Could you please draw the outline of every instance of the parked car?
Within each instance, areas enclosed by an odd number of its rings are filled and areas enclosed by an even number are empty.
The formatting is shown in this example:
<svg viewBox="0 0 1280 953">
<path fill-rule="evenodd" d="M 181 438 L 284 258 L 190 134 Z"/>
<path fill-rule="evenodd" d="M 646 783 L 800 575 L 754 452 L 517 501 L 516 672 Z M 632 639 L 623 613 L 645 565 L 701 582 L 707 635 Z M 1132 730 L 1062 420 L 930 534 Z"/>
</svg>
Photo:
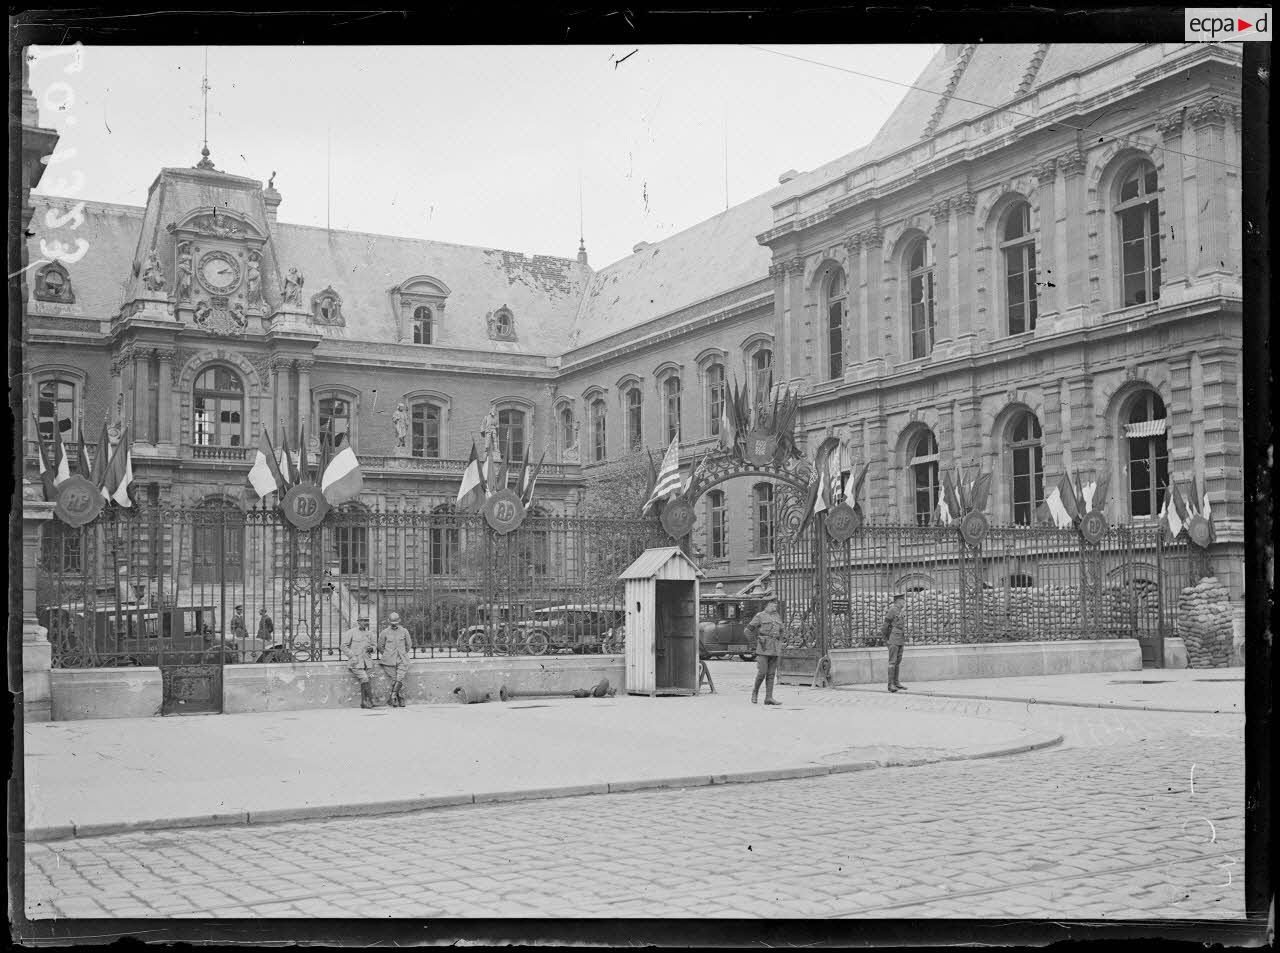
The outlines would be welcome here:
<svg viewBox="0 0 1280 953">
<path fill-rule="evenodd" d="M 493 614 L 487 618 L 483 618 L 485 614 L 483 609 L 478 610 L 482 618 L 481 622 L 465 626 L 459 630 L 456 645 L 459 650 L 467 652 L 482 652 L 488 649 L 499 655 L 505 655 L 518 648 L 520 637 L 511 621 L 512 617 L 519 619 L 524 613 L 523 607 L 510 607 L 504 606 L 493 607 Z"/>
<path fill-rule="evenodd" d="M 535 610 L 529 617 L 517 623 L 512 639 L 525 654 L 539 655 L 568 650 L 579 654 L 593 652 L 615 653 L 621 651 L 625 626 L 625 609 L 619 604 L 567 604 Z"/>
<path fill-rule="evenodd" d="M 36 615 L 62 649 L 63 664 L 69 667 L 100 664 L 103 659 L 116 666 L 146 666 L 184 664 L 236 663 L 255 660 L 260 661 L 270 649 L 260 639 L 222 639 L 217 635 L 216 608 L 209 605 L 184 605 L 156 607 L 138 604 L 86 606 L 80 602 L 40 607 Z"/>
<path fill-rule="evenodd" d="M 736 654 L 745 661 L 752 661 L 756 658 L 754 638 L 747 630 L 748 622 L 766 606 L 767 599 L 734 595 L 704 594 L 700 601 L 700 617 L 698 627 L 700 658 L 728 658 Z"/>
</svg>

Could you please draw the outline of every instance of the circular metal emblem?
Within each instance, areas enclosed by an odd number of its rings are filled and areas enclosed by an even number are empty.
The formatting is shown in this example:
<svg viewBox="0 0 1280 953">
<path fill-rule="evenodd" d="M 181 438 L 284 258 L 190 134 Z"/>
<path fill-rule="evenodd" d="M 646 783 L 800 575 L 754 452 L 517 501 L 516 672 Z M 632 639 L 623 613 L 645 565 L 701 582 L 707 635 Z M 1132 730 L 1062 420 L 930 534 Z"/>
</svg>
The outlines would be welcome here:
<svg viewBox="0 0 1280 953">
<path fill-rule="evenodd" d="M 282 506 L 285 518 L 296 528 L 302 530 L 309 530 L 319 525 L 329 510 L 329 504 L 325 499 L 319 486 L 306 484 L 294 487 L 287 492 L 282 502 Z"/>
<path fill-rule="evenodd" d="M 987 518 L 981 511 L 974 510 L 967 513 L 960 520 L 960 532 L 965 542 L 974 547 L 978 546 L 987 533 L 989 526 Z"/>
<path fill-rule="evenodd" d="M 746 437 L 743 458 L 746 463 L 758 466 L 764 466 L 771 463 L 778 444 L 778 435 L 770 431 L 758 429 L 748 432 Z"/>
<path fill-rule="evenodd" d="M 91 481 L 80 475 L 72 475 L 58 487 L 53 514 L 65 523 L 73 527 L 80 527 L 94 520 L 103 509 L 104 501 L 100 491 Z"/>
<path fill-rule="evenodd" d="M 518 495 L 512 490 L 502 489 L 489 496 L 484 505 L 483 510 L 487 522 L 494 531 L 501 535 L 506 535 L 520 526 L 526 516 L 526 510 Z"/>
<path fill-rule="evenodd" d="M 239 285 L 241 272 L 240 265 L 232 255 L 222 251 L 213 251 L 202 257 L 198 267 L 197 273 L 201 283 L 206 289 L 215 294 L 227 294 Z"/>
<path fill-rule="evenodd" d="M 684 499 L 678 499 L 667 504 L 661 516 L 661 521 L 664 528 L 672 538 L 678 540 L 687 536 L 692 529 L 696 521 L 696 516 L 693 506 Z"/>
<path fill-rule="evenodd" d="M 1085 513 L 1080 522 L 1079 530 L 1084 540 L 1092 545 L 1096 545 L 1109 528 L 1104 515 L 1096 508 Z"/>
<path fill-rule="evenodd" d="M 842 543 L 848 540 L 862 525 L 861 515 L 851 506 L 847 503 L 842 502 L 834 506 L 826 513 L 825 526 L 828 535 L 836 541 Z"/>
<path fill-rule="evenodd" d="M 1201 548 L 1205 548 L 1209 545 L 1211 536 L 1209 523 L 1202 515 L 1191 515 L 1186 524 L 1187 533 L 1193 543 Z"/>
</svg>

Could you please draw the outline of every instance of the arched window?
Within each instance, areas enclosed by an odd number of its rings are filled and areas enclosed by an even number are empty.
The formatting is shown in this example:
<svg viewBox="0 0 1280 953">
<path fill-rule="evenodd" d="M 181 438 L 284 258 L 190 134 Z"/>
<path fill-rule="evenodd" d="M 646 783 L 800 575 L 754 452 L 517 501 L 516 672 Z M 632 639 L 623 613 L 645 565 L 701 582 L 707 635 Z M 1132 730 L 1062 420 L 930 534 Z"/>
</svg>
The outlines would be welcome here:
<svg viewBox="0 0 1280 953">
<path fill-rule="evenodd" d="M 753 488 L 753 496 L 756 520 L 756 551 L 758 555 L 771 555 L 774 551 L 775 518 L 774 503 L 774 486 L 769 483 L 760 483 Z"/>
<path fill-rule="evenodd" d="M 426 305 L 417 307 L 414 311 L 413 326 L 413 344 L 432 344 L 433 318 L 432 309 Z"/>
<path fill-rule="evenodd" d="M 937 506 L 939 485 L 938 476 L 939 467 L 937 442 L 931 431 L 923 430 L 910 442 L 907 456 L 911 474 L 915 520 L 920 525 L 929 525 Z"/>
<path fill-rule="evenodd" d="M 416 457 L 434 459 L 440 458 L 442 453 L 442 426 L 443 410 L 438 404 L 424 401 L 414 403 L 411 409 L 411 432 L 410 436 L 411 454 Z"/>
<path fill-rule="evenodd" d="M 1142 161 L 1130 168 L 1120 179 L 1116 211 L 1121 248 L 1121 277 L 1124 307 L 1158 301 L 1160 289 L 1160 236 L 1157 171 L 1150 162 Z"/>
<path fill-rule="evenodd" d="M 518 461 L 524 456 L 526 436 L 525 411 L 509 408 L 498 411 L 498 437 L 500 451 L 504 460 L 513 462 Z"/>
<path fill-rule="evenodd" d="M 322 445 L 328 444 L 335 452 L 353 441 L 352 424 L 352 405 L 346 397 L 329 396 L 320 398 L 317 405 L 318 413 L 319 438 Z"/>
<path fill-rule="evenodd" d="M 758 395 L 767 394 L 772 387 L 773 379 L 773 353 L 771 349 L 762 348 L 755 351 L 752 356 L 753 388 L 752 400 L 759 399 Z"/>
<path fill-rule="evenodd" d="M 626 421 L 626 448 L 631 451 L 639 450 L 643 443 L 642 428 L 642 395 L 639 386 L 630 386 L 625 393 Z"/>
<path fill-rule="evenodd" d="M 665 379 L 663 383 L 665 443 L 669 443 L 678 436 L 680 429 L 681 401 L 681 382 L 679 377 L 673 375 Z"/>
<path fill-rule="evenodd" d="M 911 359 L 923 358 L 931 354 L 934 344 L 935 322 L 935 288 L 934 265 L 928 240 L 921 236 L 910 246 L 906 257 L 910 320 Z"/>
<path fill-rule="evenodd" d="M 194 444 L 199 446 L 242 447 L 243 434 L 244 390 L 238 375 L 228 367 L 216 365 L 204 370 L 196 379 L 193 398 L 193 430 Z"/>
<path fill-rule="evenodd" d="M 433 509 L 430 526 L 429 572 L 433 575 L 458 575 L 461 546 L 461 535 L 453 504 L 443 504 Z"/>
<path fill-rule="evenodd" d="M 845 275 L 843 269 L 835 268 L 826 281 L 825 301 L 827 360 L 827 379 L 841 379 L 844 371 L 844 330 L 846 307 L 846 290 Z"/>
<path fill-rule="evenodd" d="M 714 559 L 723 559 L 728 557 L 727 534 L 727 519 L 724 492 L 717 490 L 712 490 L 707 495 L 710 514 L 710 557 Z"/>
<path fill-rule="evenodd" d="M 560 409 L 558 417 L 562 450 L 568 450 L 576 445 L 576 437 L 574 415 L 572 406 L 567 403 Z"/>
<path fill-rule="evenodd" d="M 51 520 L 44 525 L 41 538 L 42 569 L 48 573 L 79 573 L 83 571 L 83 564 L 81 540 L 82 530 L 63 523 L 59 520 Z"/>
<path fill-rule="evenodd" d="M 1036 509 L 1044 499 L 1044 488 L 1041 431 L 1037 418 L 1029 411 L 1022 411 L 1012 420 L 1007 431 L 1007 448 L 1010 458 L 1010 471 L 1012 475 L 1012 490 L 1013 520 L 1015 524 L 1030 525 Z"/>
<path fill-rule="evenodd" d="M 719 436 L 722 414 L 723 416 L 726 386 L 724 365 L 717 363 L 707 366 L 706 377 L 708 398 L 707 402 L 709 419 L 708 424 L 708 433 L 712 436 Z"/>
<path fill-rule="evenodd" d="M 1165 490 L 1169 481 L 1167 437 L 1167 421 L 1165 405 L 1157 393 L 1149 390 L 1135 396 L 1129 406 L 1125 431 L 1128 459 L 1130 510 L 1132 516 L 1149 516 L 1158 514 L 1163 504 Z"/>
<path fill-rule="evenodd" d="M 368 528 L 360 519 L 361 510 L 357 508 L 347 511 L 352 515 L 340 518 L 333 528 L 333 559 L 337 562 L 339 575 L 364 575 L 368 573 Z"/>
<path fill-rule="evenodd" d="M 74 382 L 58 379 L 40 381 L 38 388 L 37 412 L 39 433 L 42 440 L 47 442 L 52 440 L 56 431 L 64 442 L 74 441 L 76 437 L 75 423 L 76 417 L 76 388 Z"/>
<path fill-rule="evenodd" d="M 606 432 L 607 419 L 605 402 L 603 398 L 597 398 L 591 402 L 591 416 L 593 460 L 598 462 L 605 460 L 607 451 Z"/>
<path fill-rule="evenodd" d="M 1019 334 L 1036 329 L 1037 299 L 1035 243 L 1031 229 L 1030 204 L 1020 200 L 1005 213 L 1001 235 L 1001 255 L 1003 259 L 1005 275 L 1007 327 L 1010 335 Z"/>
</svg>

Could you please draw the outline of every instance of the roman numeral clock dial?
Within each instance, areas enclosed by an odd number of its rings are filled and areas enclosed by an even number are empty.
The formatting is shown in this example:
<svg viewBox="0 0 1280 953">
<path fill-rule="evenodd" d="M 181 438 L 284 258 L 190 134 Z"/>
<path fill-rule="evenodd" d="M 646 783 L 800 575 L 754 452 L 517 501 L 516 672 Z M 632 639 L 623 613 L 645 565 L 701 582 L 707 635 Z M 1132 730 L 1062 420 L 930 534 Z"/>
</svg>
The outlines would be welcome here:
<svg viewBox="0 0 1280 953">
<path fill-rule="evenodd" d="M 239 286 L 241 278 L 241 269 L 237 261 L 230 255 L 224 252 L 210 252 L 201 259 L 198 272 L 201 283 L 213 294 L 228 295 Z"/>
</svg>

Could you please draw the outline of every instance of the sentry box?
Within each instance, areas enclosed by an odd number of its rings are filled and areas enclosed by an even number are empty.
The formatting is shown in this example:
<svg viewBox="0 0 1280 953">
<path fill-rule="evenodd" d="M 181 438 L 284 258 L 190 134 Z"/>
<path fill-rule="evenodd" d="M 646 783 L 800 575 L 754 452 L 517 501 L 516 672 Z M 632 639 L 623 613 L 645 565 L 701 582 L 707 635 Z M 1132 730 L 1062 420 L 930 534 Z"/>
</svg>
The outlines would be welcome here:
<svg viewBox="0 0 1280 953">
<path fill-rule="evenodd" d="M 625 686 L 628 694 L 667 695 L 697 695 L 699 680 L 698 622 L 699 580 L 704 574 L 677 546 L 645 550 L 620 576 L 625 585 L 626 623 L 625 652 L 626 676 Z"/>
</svg>

